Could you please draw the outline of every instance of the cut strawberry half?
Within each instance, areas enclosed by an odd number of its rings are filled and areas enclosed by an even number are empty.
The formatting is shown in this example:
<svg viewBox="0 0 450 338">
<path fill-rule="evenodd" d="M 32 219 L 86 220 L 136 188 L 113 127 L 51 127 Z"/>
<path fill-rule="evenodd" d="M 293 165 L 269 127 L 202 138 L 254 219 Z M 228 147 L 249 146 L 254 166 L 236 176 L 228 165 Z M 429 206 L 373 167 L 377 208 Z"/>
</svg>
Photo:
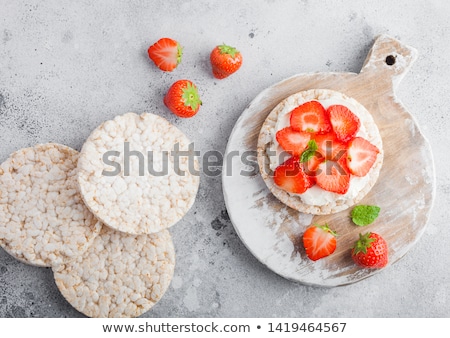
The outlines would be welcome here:
<svg viewBox="0 0 450 338">
<path fill-rule="evenodd" d="M 350 174 L 346 165 L 345 157 L 340 160 L 336 161 L 327 160 L 319 164 L 319 165 L 316 171 L 316 182 L 318 186 L 325 190 L 339 194 L 344 194 L 348 191 L 350 183 Z"/>
<path fill-rule="evenodd" d="M 325 133 L 331 131 L 331 124 L 328 116 L 323 106 L 317 101 L 309 101 L 297 107 L 293 110 L 291 112 L 290 122 L 291 126 L 294 130 L 311 133 Z"/>
<path fill-rule="evenodd" d="M 346 142 L 350 140 L 355 137 L 360 127 L 360 122 L 359 118 L 346 107 L 342 105 L 331 105 L 327 110 L 333 130 L 340 141 Z"/>
<path fill-rule="evenodd" d="M 172 39 L 168 38 L 162 38 L 154 44 L 148 48 L 148 54 L 149 58 L 153 61 L 158 68 L 164 71 L 170 72 L 174 70 L 181 61 L 182 53 L 182 48 L 178 42 Z"/>
<path fill-rule="evenodd" d="M 366 175 L 370 170 L 375 162 L 378 154 L 380 152 L 378 148 L 365 139 L 360 137 L 357 137 L 352 140 L 349 143 L 347 152 L 346 161 L 349 170 L 353 175 L 362 177 Z"/>
<path fill-rule="evenodd" d="M 304 169 L 304 171 L 309 178 L 312 179 L 312 183 L 315 183 L 315 177 L 317 174 L 317 170 L 320 164 L 325 161 L 325 158 L 318 152 L 317 152 L 305 162 L 301 163 Z"/>
<path fill-rule="evenodd" d="M 299 162 L 299 158 L 297 156 L 293 156 L 287 160 L 282 164 L 276 168 L 273 177 L 275 184 L 287 192 L 299 194 L 303 193 L 312 185 Z"/>
<path fill-rule="evenodd" d="M 342 158 L 347 148 L 347 144 L 338 139 L 334 132 L 330 132 L 325 134 L 316 134 L 312 137 L 316 142 L 318 148 L 317 150 L 325 159 L 330 160 L 337 161 Z"/>
<path fill-rule="evenodd" d="M 292 127 L 287 127 L 280 130 L 276 133 L 276 140 L 284 150 L 293 155 L 299 156 L 303 152 L 307 145 L 310 138 L 310 134 L 294 130 Z"/>
<path fill-rule="evenodd" d="M 308 143 L 306 148 L 300 157 L 300 161 L 304 171 L 310 180 L 311 186 L 315 184 L 315 180 L 316 172 L 318 166 L 324 159 L 320 152 L 317 151 L 318 148 L 315 140 L 311 139 Z"/>
<path fill-rule="evenodd" d="M 320 156 L 315 156 L 311 158 L 308 162 L 300 164 L 303 166 L 303 170 L 307 176 L 307 177 L 309 181 L 309 187 L 313 187 L 316 183 L 317 169 L 320 163 L 324 162 L 324 158 L 319 155 Z"/>
<path fill-rule="evenodd" d="M 305 232 L 303 236 L 303 242 L 306 253 L 309 258 L 314 261 L 330 255 L 335 251 L 337 243 L 336 238 L 336 233 L 331 230 L 327 225 L 321 226 L 317 226 L 315 225 L 308 228 Z"/>
</svg>

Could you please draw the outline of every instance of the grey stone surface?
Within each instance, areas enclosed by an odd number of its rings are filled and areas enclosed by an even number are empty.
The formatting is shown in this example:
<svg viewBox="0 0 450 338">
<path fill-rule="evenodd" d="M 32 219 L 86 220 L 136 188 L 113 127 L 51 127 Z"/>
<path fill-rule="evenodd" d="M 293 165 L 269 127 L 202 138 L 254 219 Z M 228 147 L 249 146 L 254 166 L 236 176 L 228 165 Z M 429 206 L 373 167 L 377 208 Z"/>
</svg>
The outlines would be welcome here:
<svg viewBox="0 0 450 338">
<path fill-rule="evenodd" d="M 437 183 L 436 199 L 430 221 L 420 241 L 401 261 L 370 278 L 348 286 L 330 289 L 308 287 L 287 281 L 262 266 L 241 243 L 228 218 L 221 189 L 221 178 L 203 176 L 195 205 L 182 221 L 172 228 L 177 257 L 175 275 L 169 290 L 160 302 L 143 316 L 153 317 L 450 317 L 450 272 L 448 265 L 450 232 L 448 210 L 450 202 L 450 180 L 448 148 L 450 140 L 449 94 L 450 56 L 450 1 L 378 1 L 374 2 L 336 1 L 170 1 L 18 1 L 0 0 L 0 161 L 19 148 L 52 141 L 62 143 L 79 150 L 90 132 L 101 122 L 128 111 L 156 113 L 168 119 L 195 141 L 196 148 L 203 153 L 209 150 L 224 152 L 232 127 L 243 110 L 261 90 L 293 74 L 307 72 L 358 72 L 376 35 L 386 33 L 418 49 L 421 55 L 400 85 L 396 95 L 415 117 L 431 144 L 435 160 Z M 81 317 L 60 295 L 53 281 L 51 270 L 28 266 L 18 262 L 0 249 L 0 317 Z M 188 78 L 198 85 L 203 104 L 198 115 L 190 119 L 179 119 L 166 110 L 161 99 L 171 83 L 182 78 Z M 173 73 L 164 73 L 155 68 L 145 55 L 148 46 L 164 35 L 175 38 L 184 46 L 184 61 Z M 239 72 L 224 80 L 217 80 L 212 77 L 208 59 L 211 48 L 223 42 L 239 47 L 245 61 Z"/>
</svg>

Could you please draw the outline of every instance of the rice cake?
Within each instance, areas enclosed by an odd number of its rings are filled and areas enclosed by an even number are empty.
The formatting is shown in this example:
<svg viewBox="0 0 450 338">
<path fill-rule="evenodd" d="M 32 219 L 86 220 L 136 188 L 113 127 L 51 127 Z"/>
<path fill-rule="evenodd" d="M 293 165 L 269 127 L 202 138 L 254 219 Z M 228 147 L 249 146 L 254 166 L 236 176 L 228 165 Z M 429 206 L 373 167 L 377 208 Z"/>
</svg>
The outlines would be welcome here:
<svg viewBox="0 0 450 338">
<path fill-rule="evenodd" d="M 105 122 L 93 131 L 83 146 L 78 164 L 79 170 L 78 180 L 82 196 L 89 209 L 105 224 L 114 229 L 131 234 L 144 234 L 157 232 L 170 227 L 180 220 L 193 205 L 199 185 L 198 161 L 189 148 L 190 141 L 182 132 L 163 118 L 149 113 L 138 114 L 128 113 Z M 178 158 L 179 165 L 175 165 L 174 152 L 180 154 L 189 152 L 189 156 L 182 156 Z M 167 171 L 162 170 L 166 167 Z"/>
<path fill-rule="evenodd" d="M 372 116 L 367 109 L 354 99 L 349 97 L 342 93 L 336 91 L 325 89 L 312 89 L 293 94 L 281 101 L 270 113 L 262 125 L 258 139 L 257 148 L 257 157 L 261 175 L 269 190 L 282 202 L 292 208 L 305 213 L 320 215 L 332 214 L 346 209 L 359 202 L 373 187 L 379 176 L 383 161 L 383 154 L 382 140 L 377 126 Z M 374 164 L 364 179 L 363 184 L 359 185 L 349 198 L 344 198 L 338 194 L 334 194 L 332 199 L 323 204 L 306 203 L 302 198 L 301 194 L 293 194 L 286 191 L 277 186 L 274 182 L 273 177 L 274 168 L 272 156 L 267 155 L 269 152 L 273 153 L 273 144 L 277 130 L 277 124 L 279 117 L 290 112 L 296 107 L 304 103 L 312 100 L 332 102 L 332 104 L 340 104 L 345 105 L 358 116 L 365 134 L 364 138 L 376 146 L 380 151 Z M 323 190 L 323 193 L 330 194 L 331 193 Z M 352 188 L 352 180 L 349 187 Z"/>
<path fill-rule="evenodd" d="M 87 249 L 101 229 L 101 224 L 92 214 L 84 204 L 78 191 L 77 178 L 77 164 L 79 153 L 75 150 L 63 145 L 53 143 L 49 143 L 19 150 L 13 153 L 0 167 L 0 245 L 10 254 L 22 262 L 37 266 L 48 267 L 74 258 Z"/>
<path fill-rule="evenodd" d="M 175 253 L 170 233 L 166 229 L 158 233 L 143 235 L 131 235 L 111 229 L 107 227 L 103 227 L 102 231 L 85 253 L 69 263 L 53 268 L 55 281 L 58 288 L 67 301 L 79 311 L 90 317 L 136 317 L 152 308 L 161 298 L 168 288 L 173 275 L 175 263 Z"/>
</svg>

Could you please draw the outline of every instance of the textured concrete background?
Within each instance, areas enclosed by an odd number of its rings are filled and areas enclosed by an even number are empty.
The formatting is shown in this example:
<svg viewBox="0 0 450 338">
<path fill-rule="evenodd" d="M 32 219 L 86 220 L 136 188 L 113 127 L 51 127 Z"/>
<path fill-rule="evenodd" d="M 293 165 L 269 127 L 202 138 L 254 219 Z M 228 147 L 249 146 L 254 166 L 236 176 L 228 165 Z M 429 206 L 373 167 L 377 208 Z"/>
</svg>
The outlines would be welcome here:
<svg viewBox="0 0 450 338">
<path fill-rule="evenodd" d="M 386 33 L 418 49 L 421 55 L 399 87 L 398 97 L 416 118 L 433 149 L 436 167 L 437 189 L 435 205 L 426 231 L 417 245 L 398 263 L 368 279 L 352 285 L 331 289 L 308 287 L 287 281 L 262 266 L 247 250 L 238 238 L 228 217 L 222 194 L 220 177 L 202 177 L 196 204 L 186 217 L 172 229 L 177 255 L 175 275 L 170 288 L 161 301 L 143 316 L 157 317 L 450 317 L 450 272 L 448 262 L 450 255 L 448 209 L 450 202 L 450 178 L 448 153 L 450 120 L 448 113 L 450 68 L 450 1 L 375 1 L 366 3 L 351 1 L 166 1 L 18 1 L 0 0 L 0 162 L 17 149 L 51 141 L 65 144 L 79 150 L 90 132 L 101 122 L 128 111 L 157 113 L 175 124 L 196 142 L 196 147 L 203 152 L 213 149 L 224 152 L 231 129 L 242 111 L 261 90 L 296 73 L 333 71 L 358 72 L 377 34 Z M 18 262 L 0 249 L 0 317 L 75 317 L 82 316 L 65 301 L 55 286 L 50 269 L 36 268 Z M 196 117 L 186 120 L 177 119 L 163 106 L 162 98 L 171 83 L 180 78 L 188 78 L 197 84 L 204 104 Z M 164 35 L 177 39 L 184 47 L 183 63 L 172 73 L 162 73 L 150 63 L 145 53 L 148 46 Z M 223 42 L 239 47 L 244 57 L 244 64 L 239 72 L 220 82 L 212 77 L 208 60 L 210 49 Z"/>
</svg>

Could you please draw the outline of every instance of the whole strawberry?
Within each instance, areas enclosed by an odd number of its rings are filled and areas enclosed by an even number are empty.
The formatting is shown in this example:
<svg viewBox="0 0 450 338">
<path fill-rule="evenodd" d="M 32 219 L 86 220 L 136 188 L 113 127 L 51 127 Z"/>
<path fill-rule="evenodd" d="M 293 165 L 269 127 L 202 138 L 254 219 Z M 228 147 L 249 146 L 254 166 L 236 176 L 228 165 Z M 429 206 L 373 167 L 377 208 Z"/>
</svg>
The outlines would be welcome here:
<svg viewBox="0 0 450 338">
<path fill-rule="evenodd" d="M 164 71 L 170 72 L 174 70 L 178 65 L 181 61 L 182 55 L 182 48 L 178 42 L 172 39 L 168 38 L 162 38 L 148 48 L 148 54 L 149 58 L 153 61 L 158 68 Z"/>
<path fill-rule="evenodd" d="M 379 235 L 370 231 L 369 233 L 359 235 L 359 240 L 355 244 L 352 250 L 351 255 L 355 263 L 365 268 L 382 268 L 386 266 L 388 262 L 388 247 L 386 241 Z"/>
<path fill-rule="evenodd" d="M 241 54 L 236 48 L 223 44 L 215 47 L 212 51 L 210 55 L 210 60 L 212 67 L 212 71 L 215 78 L 220 79 L 226 78 L 235 72 L 241 67 L 243 59 Z"/>
<path fill-rule="evenodd" d="M 178 80 L 170 87 L 167 93 L 164 98 L 164 104 L 176 115 L 180 117 L 186 118 L 194 116 L 198 111 L 202 102 L 199 97 L 198 91 L 196 86 L 191 81 L 187 80 Z"/>
</svg>

